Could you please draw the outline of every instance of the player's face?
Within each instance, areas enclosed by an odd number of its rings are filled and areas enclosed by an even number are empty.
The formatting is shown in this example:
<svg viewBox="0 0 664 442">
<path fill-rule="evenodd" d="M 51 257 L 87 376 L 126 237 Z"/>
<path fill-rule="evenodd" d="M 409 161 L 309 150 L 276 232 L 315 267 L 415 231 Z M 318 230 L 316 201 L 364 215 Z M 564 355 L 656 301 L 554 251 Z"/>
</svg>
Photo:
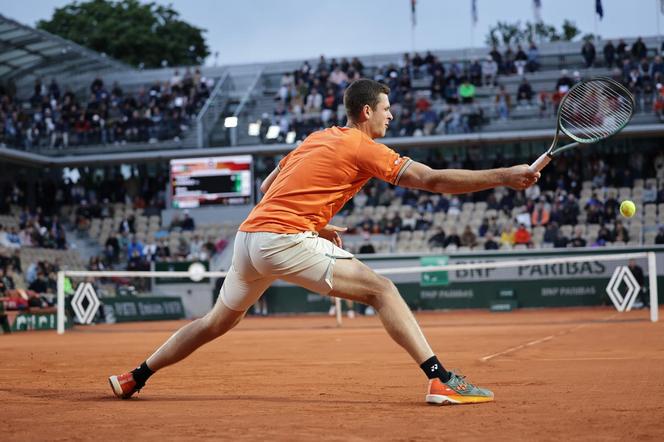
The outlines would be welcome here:
<svg viewBox="0 0 664 442">
<path fill-rule="evenodd" d="M 380 138 L 385 136 L 388 127 L 393 118 L 393 117 L 390 111 L 390 104 L 387 95 L 381 93 L 379 97 L 379 102 L 374 110 L 372 110 L 369 120 L 372 134 L 372 138 Z"/>
</svg>

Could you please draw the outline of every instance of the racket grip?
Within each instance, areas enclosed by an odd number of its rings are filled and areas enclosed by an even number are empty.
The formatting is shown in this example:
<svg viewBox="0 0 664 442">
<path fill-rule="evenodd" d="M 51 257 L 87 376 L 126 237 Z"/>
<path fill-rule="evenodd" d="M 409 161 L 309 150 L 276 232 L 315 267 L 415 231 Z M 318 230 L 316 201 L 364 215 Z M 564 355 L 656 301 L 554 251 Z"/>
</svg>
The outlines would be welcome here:
<svg viewBox="0 0 664 442">
<path fill-rule="evenodd" d="M 529 170 L 533 172 L 538 172 L 542 170 L 551 160 L 552 158 L 548 153 L 544 153 L 536 160 L 529 166 Z"/>
</svg>

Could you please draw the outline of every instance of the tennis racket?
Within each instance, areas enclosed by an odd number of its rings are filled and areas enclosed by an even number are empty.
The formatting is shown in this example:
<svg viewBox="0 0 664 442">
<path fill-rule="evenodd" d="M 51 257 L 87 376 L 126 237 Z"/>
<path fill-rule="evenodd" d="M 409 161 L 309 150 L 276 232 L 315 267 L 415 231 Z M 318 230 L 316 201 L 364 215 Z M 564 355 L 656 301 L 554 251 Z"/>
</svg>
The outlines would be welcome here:
<svg viewBox="0 0 664 442">
<path fill-rule="evenodd" d="M 629 123 L 635 108 L 634 96 L 621 84 L 609 78 L 597 77 L 578 83 L 572 87 L 562 99 L 557 114 L 557 127 L 554 139 L 548 150 L 529 166 L 530 171 L 539 172 L 556 156 L 563 152 L 583 144 L 590 144 L 598 142 L 618 133 Z M 560 147 L 556 147 L 561 133 L 575 141 Z"/>
</svg>

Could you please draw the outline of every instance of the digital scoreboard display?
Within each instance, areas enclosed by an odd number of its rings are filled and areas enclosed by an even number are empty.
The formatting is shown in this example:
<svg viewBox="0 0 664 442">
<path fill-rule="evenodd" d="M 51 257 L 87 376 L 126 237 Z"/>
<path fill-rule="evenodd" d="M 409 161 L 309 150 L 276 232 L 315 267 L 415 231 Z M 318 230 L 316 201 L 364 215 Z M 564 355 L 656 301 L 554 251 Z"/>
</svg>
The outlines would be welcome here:
<svg viewBox="0 0 664 442">
<path fill-rule="evenodd" d="M 170 176 L 172 192 L 172 207 L 181 209 L 215 205 L 250 204 L 252 195 L 252 155 L 238 155 L 201 158 L 175 159 L 170 161 Z"/>
</svg>

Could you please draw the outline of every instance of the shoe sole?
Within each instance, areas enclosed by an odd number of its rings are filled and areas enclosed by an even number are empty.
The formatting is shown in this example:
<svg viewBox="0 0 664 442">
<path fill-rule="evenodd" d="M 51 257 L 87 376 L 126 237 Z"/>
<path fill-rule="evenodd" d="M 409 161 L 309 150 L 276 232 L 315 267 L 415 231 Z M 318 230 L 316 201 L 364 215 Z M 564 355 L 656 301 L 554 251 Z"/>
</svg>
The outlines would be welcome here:
<svg viewBox="0 0 664 442">
<path fill-rule="evenodd" d="M 117 397 L 121 399 L 127 399 L 131 396 L 125 396 L 125 395 L 118 380 L 117 376 L 111 376 L 108 380 L 113 392 L 116 396 Z"/>
<path fill-rule="evenodd" d="M 490 402 L 494 400 L 494 397 L 472 396 L 459 396 L 454 399 L 448 396 L 442 395 L 437 395 L 428 394 L 426 397 L 426 403 L 434 405 L 455 405 L 470 404 Z"/>
</svg>

